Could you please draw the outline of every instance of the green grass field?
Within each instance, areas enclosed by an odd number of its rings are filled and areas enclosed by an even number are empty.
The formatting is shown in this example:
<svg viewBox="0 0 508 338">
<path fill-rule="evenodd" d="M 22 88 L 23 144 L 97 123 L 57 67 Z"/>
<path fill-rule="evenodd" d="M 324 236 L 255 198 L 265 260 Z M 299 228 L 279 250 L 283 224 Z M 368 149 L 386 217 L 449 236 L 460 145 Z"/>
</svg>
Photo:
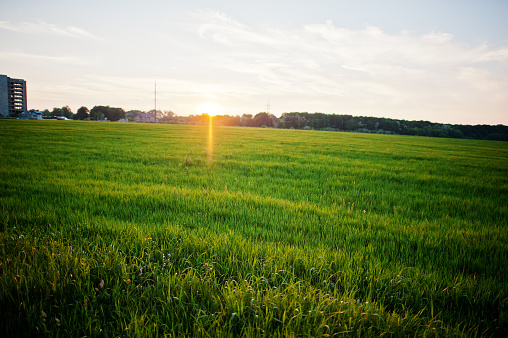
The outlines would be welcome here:
<svg viewBox="0 0 508 338">
<path fill-rule="evenodd" d="M 310 131 L 223 127 L 214 128 L 210 145 L 209 127 L 85 122 L 0 120 L 0 336 L 9 336 L 218 336 L 508 336 L 508 143 L 499 142 Z"/>
</svg>

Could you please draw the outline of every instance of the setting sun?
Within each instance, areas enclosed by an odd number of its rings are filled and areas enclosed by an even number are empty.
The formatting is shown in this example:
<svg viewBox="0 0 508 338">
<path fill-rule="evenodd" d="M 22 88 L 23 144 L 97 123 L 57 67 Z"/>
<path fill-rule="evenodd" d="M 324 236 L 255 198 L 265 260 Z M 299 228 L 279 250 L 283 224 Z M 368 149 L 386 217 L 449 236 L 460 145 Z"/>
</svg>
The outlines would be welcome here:
<svg viewBox="0 0 508 338">
<path fill-rule="evenodd" d="M 199 106 L 199 112 L 203 114 L 206 114 L 210 116 L 215 116 L 221 114 L 222 110 L 222 106 L 221 106 L 218 104 L 211 102 L 207 102 L 202 104 Z"/>
</svg>

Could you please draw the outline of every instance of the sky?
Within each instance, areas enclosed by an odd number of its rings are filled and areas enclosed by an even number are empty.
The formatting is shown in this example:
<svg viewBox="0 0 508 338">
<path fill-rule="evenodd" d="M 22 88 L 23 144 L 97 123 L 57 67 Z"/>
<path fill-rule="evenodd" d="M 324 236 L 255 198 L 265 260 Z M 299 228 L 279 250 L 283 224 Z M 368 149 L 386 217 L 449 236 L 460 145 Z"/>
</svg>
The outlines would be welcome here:
<svg viewBox="0 0 508 338">
<path fill-rule="evenodd" d="M 251 114 L 267 111 L 277 116 L 285 112 L 316 112 L 427 121 L 456 124 L 508 124 L 508 0 L 311 0 L 259 0 L 255 1 L 211 0 L 162 1 L 144 0 L 70 0 L 53 1 L 24 0 L 10 1 L 0 0 L 0 74 L 27 80 L 28 108 L 44 110 L 69 105 L 74 113 L 81 106 L 107 105 L 127 110 L 170 110 L 180 116 L 206 113 L 236 115 Z"/>
</svg>

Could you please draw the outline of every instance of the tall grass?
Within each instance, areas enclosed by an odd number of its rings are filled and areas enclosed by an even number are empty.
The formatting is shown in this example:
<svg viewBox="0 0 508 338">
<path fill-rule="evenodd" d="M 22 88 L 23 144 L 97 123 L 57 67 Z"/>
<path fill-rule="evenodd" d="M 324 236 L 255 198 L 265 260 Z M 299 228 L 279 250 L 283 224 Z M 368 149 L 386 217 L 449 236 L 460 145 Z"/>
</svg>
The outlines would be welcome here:
<svg viewBox="0 0 508 338">
<path fill-rule="evenodd" d="M 341 335 L 502 336 L 508 334 L 508 241 L 506 223 L 508 216 L 508 145 L 498 142 L 251 128 L 214 128 L 211 146 L 208 127 L 192 126 L 2 120 L 0 124 L 0 307 L 4 309 L 0 329 L 5 335 L 136 336 L 178 335 L 195 336 L 298 336 Z"/>
</svg>

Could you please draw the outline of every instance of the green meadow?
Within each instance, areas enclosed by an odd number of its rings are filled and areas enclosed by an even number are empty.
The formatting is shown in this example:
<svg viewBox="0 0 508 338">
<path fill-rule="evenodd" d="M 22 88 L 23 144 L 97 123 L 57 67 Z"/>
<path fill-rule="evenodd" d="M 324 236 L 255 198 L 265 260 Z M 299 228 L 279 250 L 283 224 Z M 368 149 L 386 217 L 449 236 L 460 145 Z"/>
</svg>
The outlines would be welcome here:
<svg viewBox="0 0 508 338">
<path fill-rule="evenodd" d="M 211 337 L 244 336 L 508 336 L 508 142 L 255 128 L 193 126 L 59 121 L 0 120 L 0 336 L 15 336 L 188 336 Z"/>
</svg>

